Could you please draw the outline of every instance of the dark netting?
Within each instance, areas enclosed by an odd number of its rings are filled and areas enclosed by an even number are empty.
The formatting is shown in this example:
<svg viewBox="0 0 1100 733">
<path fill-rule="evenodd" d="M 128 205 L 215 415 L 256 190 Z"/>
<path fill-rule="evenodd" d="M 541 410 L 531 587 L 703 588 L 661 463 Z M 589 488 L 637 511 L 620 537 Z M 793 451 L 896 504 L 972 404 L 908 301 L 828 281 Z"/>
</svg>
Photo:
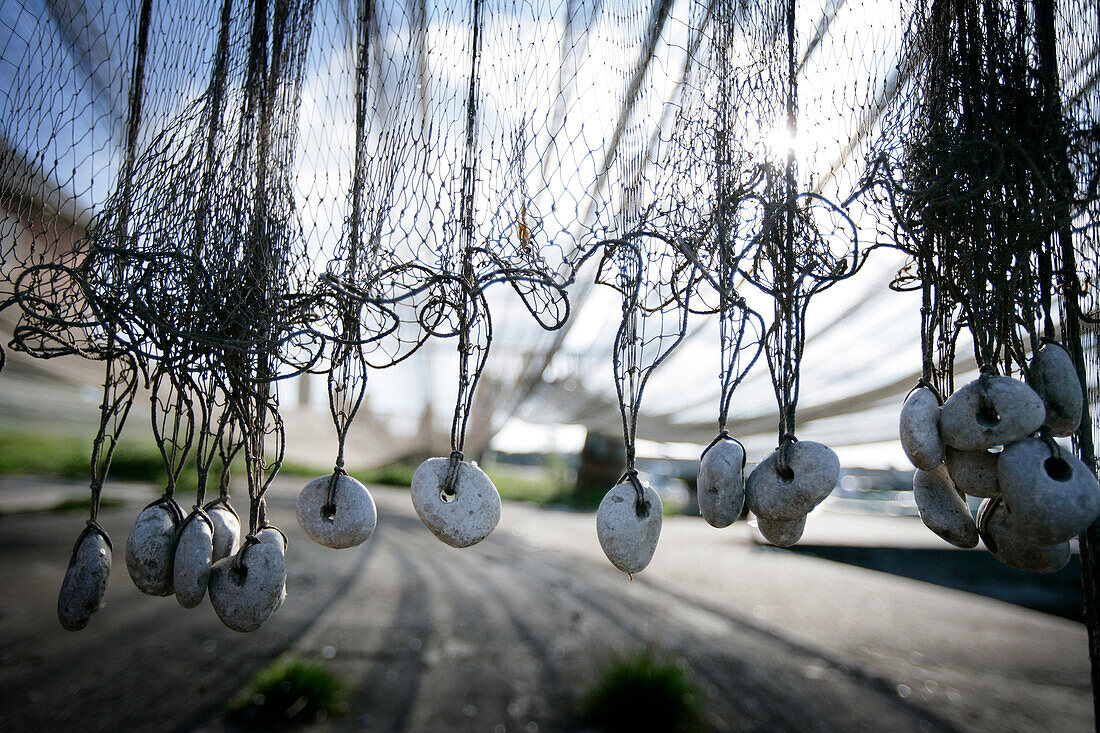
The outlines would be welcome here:
<svg viewBox="0 0 1100 733">
<path fill-rule="evenodd" d="M 225 0 L 196 7 L 173 0 L 102 0 L 90 3 L 25 0 L 0 7 L 0 252 L 0 322 L 7 350 L 36 358 L 79 356 L 103 364 L 104 394 L 91 471 L 93 530 L 111 455 L 135 399 L 149 395 L 153 434 L 165 460 L 165 494 L 141 516 L 166 518 L 181 538 L 201 524 L 217 534 L 235 458 L 243 458 L 250 511 L 244 549 L 232 559 L 236 579 L 280 542 L 269 529 L 263 498 L 283 459 L 286 438 L 278 382 L 302 374 L 324 376 L 334 431 L 334 468 L 312 520 L 325 532 L 339 530 L 346 492 L 345 445 L 374 371 L 395 367 L 438 340 L 454 358 L 456 387 L 444 476 L 425 495 L 451 512 L 483 474 L 463 457 L 481 449 L 501 420 L 535 399 L 580 313 L 605 292 L 616 302 L 595 352 L 612 369 L 607 388 L 556 392 L 549 414 L 623 431 L 634 520 L 656 522 L 635 464 L 641 425 L 663 440 L 679 440 L 681 401 L 659 416 L 643 408 L 643 395 L 684 341 L 710 339 L 703 368 L 718 388 L 700 401 L 704 434 L 728 438 L 727 424 L 776 426 L 775 413 L 745 415 L 736 392 L 764 356 L 778 411 L 778 452 L 763 460 L 748 501 L 769 537 L 788 544 L 836 481 L 827 479 L 836 456 L 821 444 L 795 440 L 810 302 L 859 270 L 876 247 L 891 246 L 909 258 L 893 284 L 922 292 L 922 381 L 946 397 L 957 373 L 1022 374 L 1046 339 L 1065 343 L 1088 388 L 1087 408 L 1098 400 L 1098 100 L 1100 11 L 1085 2 L 978 0 L 652 0 L 408 0 Z M 421 514 L 441 539 L 463 547 L 486 536 L 500 515 L 497 496 L 493 521 L 471 533 Z M 179 477 L 193 464 L 199 484 L 191 513 L 177 505 Z M 802 486 L 793 469 L 816 447 L 821 486 Z M 1080 453 L 1092 461 L 1091 431 L 1078 435 Z M 647 557 L 614 561 L 628 573 L 645 566 Z M 474 409 L 478 385 L 498 411 Z M 857 396 L 865 406 L 883 398 L 875 387 Z M 776 501 L 761 498 L 760 482 L 776 487 Z"/>
</svg>

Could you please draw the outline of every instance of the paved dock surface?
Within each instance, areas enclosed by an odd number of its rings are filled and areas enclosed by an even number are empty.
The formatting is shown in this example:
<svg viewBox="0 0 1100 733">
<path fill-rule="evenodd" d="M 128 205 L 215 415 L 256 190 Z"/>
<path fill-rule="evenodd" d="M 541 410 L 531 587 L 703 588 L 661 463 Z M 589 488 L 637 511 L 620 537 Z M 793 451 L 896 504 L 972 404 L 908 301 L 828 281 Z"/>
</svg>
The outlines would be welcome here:
<svg viewBox="0 0 1100 733">
<path fill-rule="evenodd" d="M 287 649 L 325 661 L 347 686 L 348 714 L 317 726 L 319 730 L 436 731 L 575 731 L 577 702 L 612 658 L 646 648 L 681 662 L 702 691 L 708 729 L 760 731 L 1085 731 L 1093 728 L 1085 628 L 1078 623 L 972 594 L 760 545 L 745 522 L 719 531 L 692 517 L 668 517 L 652 566 L 632 581 L 607 564 L 595 540 L 594 516 L 507 503 L 498 530 L 478 546 L 459 551 L 439 543 L 417 520 L 405 490 L 372 487 L 380 512 L 379 530 L 363 548 L 337 551 L 318 547 L 303 536 L 292 515 L 297 480 L 280 480 L 272 490 L 272 518 L 290 535 L 288 600 L 263 628 L 246 636 L 223 628 L 206 601 L 194 610 L 182 610 L 173 599 L 141 596 L 126 576 L 123 552 L 126 534 L 142 504 L 132 501 L 101 516 L 116 545 L 106 606 L 82 633 L 63 632 L 56 619 L 56 595 L 82 518 L 79 514 L 35 513 L 0 517 L 0 731 L 225 730 L 221 708 L 255 671 Z M 851 517 L 814 513 L 806 537 L 820 543 L 848 535 L 856 545 L 937 541 L 910 518 Z"/>
</svg>

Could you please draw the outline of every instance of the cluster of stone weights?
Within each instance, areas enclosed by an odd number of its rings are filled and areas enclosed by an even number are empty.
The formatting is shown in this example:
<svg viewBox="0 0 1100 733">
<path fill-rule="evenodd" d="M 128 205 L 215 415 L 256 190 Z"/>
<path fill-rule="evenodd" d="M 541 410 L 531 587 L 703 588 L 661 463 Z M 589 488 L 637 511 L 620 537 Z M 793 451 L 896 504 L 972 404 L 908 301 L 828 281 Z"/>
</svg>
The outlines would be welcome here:
<svg viewBox="0 0 1100 733">
<path fill-rule="evenodd" d="M 924 385 L 915 389 L 906 400 L 900 415 L 900 442 L 916 470 L 913 495 L 925 526 L 950 543 L 963 548 L 975 548 L 980 538 L 997 559 L 1012 567 L 1033 572 L 1053 572 L 1065 566 L 1071 557 L 1070 540 L 1078 536 L 1100 515 L 1100 487 L 1095 476 L 1081 460 L 1057 444 L 1053 438 L 1072 436 L 1082 423 L 1084 390 L 1067 350 L 1050 341 L 1037 350 L 1027 371 L 1027 381 L 986 373 L 956 391 L 941 405 L 939 394 Z M 975 522 L 965 501 L 966 494 L 983 499 Z"/>
<path fill-rule="evenodd" d="M 162 497 L 145 508 L 138 516 L 128 537 L 125 549 L 126 568 L 137 589 L 151 596 L 174 596 L 183 608 L 195 608 L 209 592 L 211 604 L 225 625 L 239 632 L 251 631 L 262 625 L 286 598 L 286 537 L 276 527 L 267 527 L 242 539 L 240 519 L 229 503 L 219 498 L 185 517 L 173 498 Z M 111 567 L 111 544 L 106 534 L 91 523 L 78 540 L 59 595 L 58 614 L 62 627 L 73 631 L 85 628 L 94 612 L 101 608 Z"/>
</svg>

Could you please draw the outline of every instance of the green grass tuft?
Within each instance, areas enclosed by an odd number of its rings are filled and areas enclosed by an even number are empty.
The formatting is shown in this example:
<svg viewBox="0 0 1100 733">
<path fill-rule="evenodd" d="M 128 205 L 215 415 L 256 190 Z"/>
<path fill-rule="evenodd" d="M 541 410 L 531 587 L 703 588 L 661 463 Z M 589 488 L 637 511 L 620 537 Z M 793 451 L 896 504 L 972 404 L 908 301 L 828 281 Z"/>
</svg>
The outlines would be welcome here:
<svg viewBox="0 0 1100 733">
<path fill-rule="evenodd" d="M 702 721 L 697 688 L 682 668 L 671 662 L 657 659 L 651 652 L 645 651 L 635 655 L 614 660 L 603 672 L 595 685 L 583 702 L 581 714 L 584 722 L 608 733 L 645 730 L 676 731 L 695 731 L 700 729 Z"/>
<path fill-rule="evenodd" d="M 294 726 L 313 723 L 344 712 L 344 687 L 339 678 L 318 661 L 305 659 L 292 653 L 285 653 L 257 672 L 240 692 L 227 703 L 227 712 L 238 720 L 270 727 Z"/>
</svg>

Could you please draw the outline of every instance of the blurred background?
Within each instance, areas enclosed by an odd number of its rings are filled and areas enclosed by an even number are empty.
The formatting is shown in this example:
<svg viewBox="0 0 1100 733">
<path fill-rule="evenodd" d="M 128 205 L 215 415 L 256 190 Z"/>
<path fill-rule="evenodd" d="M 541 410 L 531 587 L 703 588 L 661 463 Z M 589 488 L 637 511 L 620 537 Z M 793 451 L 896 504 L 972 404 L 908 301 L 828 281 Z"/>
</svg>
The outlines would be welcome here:
<svg viewBox="0 0 1100 733">
<path fill-rule="evenodd" d="M 572 292 L 573 315 L 560 332 L 541 332 L 512 293 L 493 293 L 494 345 L 472 409 L 465 453 L 487 471 L 506 502 L 498 530 L 478 547 L 457 551 L 439 544 L 418 522 L 406 494 L 412 471 L 426 457 L 445 455 L 457 387 L 455 339 L 432 339 L 399 366 L 369 373 L 366 399 L 348 437 L 346 468 L 370 487 L 381 510 L 378 534 L 364 547 L 338 552 L 312 545 L 296 527 L 293 501 L 304 482 L 331 471 L 335 442 L 324 376 L 305 374 L 278 383 L 286 434 L 286 463 L 270 494 L 273 518 L 290 535 L 288 601 L 264 628 L 246 637 L 223 628 L 206 604 L 192 611 L 137 593 L 126 576 L 120 549 L 135 514 L 163 490 L 163 466 L 149 433 L 149 394 L 140 392 L 112 467 L 102 520 L 116 542 L 107 608 L 79 635 L 63 631 L 54 619 L 55 596 L 86 510 L 88 461 L 102 398 L 103 365 L 74 358 L 36 360 L 9 349 L 0 383 L 0 730 L 214 730 L 292 725 L 344 730 L 1089 730 L 1094 725 L 1078 551 L 1067 568 L 1039 577 L 1000 565 L 984 549 L 956 550 L 922 527 L 912 497 L 912 472 L 897 442 L 897 412 L 920 371 L 919 293 L 896 293 L 887 287 L 904 263 L 898 253 L 880 249 L 853 279 L 818 296 L 807 314 L 798 435 L 833 447 L 841 459 L 841 477 L 831 497 L 811 514 L 802 542 L 784 551 L 764 544 L 749 514 L 724 531 L 700 520 L 694 491 L 699 454 L 716 434 L 720 363 L 718 324 L 693 315 L 684 341 L 651 377 L 639 418 L 638 469 L 665 501 L 665 528 L 652 566 L 631 580 L 609 567 L 595 539 L 594 507 L 622 473 L 625 460 L 611 351 L 621 312 L 619 294 L 582 277 Z M 37 47 L 59 48 L 95 84 L 41 102 L 42 120 L 83 108 L 102 147 L 83 152 L 75 134 L 41 143 L 35 127 L 14 124 L 13 108 L 35 106 L 7 95 L 0 147 L 2 202 L 34 200 L 39 219 L 0 210 L 15 240 L 59 228 L 77 240 L 89 224 L 117 169 L 124 53 L 87 40 L 130 22 L 128 3 L 3 2 L 0 32 L 8 34 L 0 76 L 10 87 L 45 63 Z M 860 60 L 847 54 L 857 37 L 887 69 L 902 41 L 896 2 L 798 2 L 805 107 L 840 94 Z M 761 359 L 734 395 L 728 428 L 747 448 L 749 468 L 775 448 L 778 419 L 768 368 Z M 836 120 L 776 144 L 829 171 L 825 192 L 842 200 L 859 176 L 861 142 Z M 661 74 L 680 60 L 690 3 L 672 3 L 654 55 Z M 657 88 L 636 110 L 619 110 L 643 130 L 660 118 L 666 95 Z M 328 257 L 323 205 L 306 221 L 318 263 Z M 307 202 L 343 159 L 316 156 Z M 323 117 L 334 96 L 304 97 L 303 119 Z M 595 119 L 593 139 L 605 139 L 622 120 L 611 112 Z M 317 142 L 325 125 L 311 124 L 301 138 L 303 149 Z M 2 311 L 0 341 L 10 342 L 14 313 Z M 1093 94 L 1099 75 L 1082 73 L 1080 94 Z M 970 380 L 974 361 L 962 360 L 956 383 Z"/>
</svg>

